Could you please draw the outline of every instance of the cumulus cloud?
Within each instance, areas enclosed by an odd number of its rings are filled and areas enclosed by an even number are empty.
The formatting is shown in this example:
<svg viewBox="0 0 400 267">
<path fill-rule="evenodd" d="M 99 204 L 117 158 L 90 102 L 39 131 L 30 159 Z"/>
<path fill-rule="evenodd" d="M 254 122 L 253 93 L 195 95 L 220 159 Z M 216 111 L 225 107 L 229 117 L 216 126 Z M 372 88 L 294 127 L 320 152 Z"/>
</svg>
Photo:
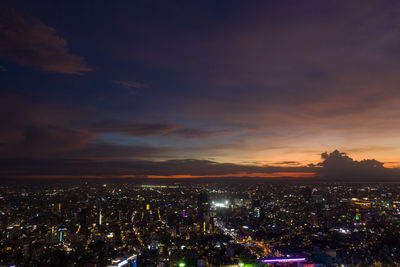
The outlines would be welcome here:
<svg viewBox="0 0 400 267">
<path fill-rule="evenodd" d="M 17 64 L 34 68 L 43 71 L 50 72 L 54 72 L 66 74 L 81 74 L 92 71 L 92 68 L 86 63 L 85 59 L 70 52 L 65 39 L 57 35 L 56 30 L 37 19 L 21 15 L 14 10 L 4 10 L 0 12 L 0 58 L 6 59 Z"/>
<path fill-rule="evenodd" d="M 149 24 L 146 16 L 140 22 L 148 27 L 135 29 L 135 39 L 119 47 L 122 56 L 177 73 L 184 87 L 200 93 L 191 94 L 171 91 L 170 102 L 179 100 L 168 106 L 169 111 L 186 119 L 207 121 L 215 124 L 252 122 L 257 125 L 268 125 L 281 135 L 310 131 L 301 137 L 303 143 L 312 144 L 317 140 L 325 144 L 332 140 L 328 135 L 335 131 L 348 140 L 359 140 L 363 137 L 374 137 L 378 143 L 383 134 L 397 135 L 399 129 L 398 124 L 400 95 L 398 89 L 400 75 L 398 66 L 399 54 L 395 52 L 400 43 L 398 31 L 399 17 L 394 14 L 400 10 L 399 2 L 382 3 L 378 1 L 336 1 L 322 4 L 319 0 L 307 5 L 298 2 L 276 6 L 268 2 L 240 8 L 240 12 L 232 12 L 225 22 L 210 20 L 208 13 L 198 12 L 203 21 L 200 33 L 183 34 L 188 22 L 185 15 L 178 15 L 168 22 L 162 20 Z M 270 133 L 261 128 L 257 130 L 264 137 Z M 331 145 L 342 146 L 341 140 Z M 137 35 L 141 37 L 142 42 L 136 42 Z M 168 44 L 160 48 L 159 42 Z M 164 105 L 161 98 L 157 104 Z M 134 46 L 136 53 L 131 52 Z M 152 34 L 148 36 L 149 28 Z"/>
<path fill-rule="evenodd" d="M 18 176 L 24 174 L 29 176 L 56 175 L 67 175 L 72 177 L 76 176 L 93 175 L 118 177 L 125 176 L 137 176 L 141 177 L 154 176 L 204 176 L 213 177 L 235 175 L 239 174 L 244 177 L 248 174 L 257 173 L 260 175 L 281 172 L 287 170 L 279 167 L 265 167 L 250 165 L 243 165 L 228 163 L 222 163 L 206 160 L 187 159 L 181 160 L 152 161 L 148 160 L 130 160 L 126 159 L 116 160 L 110 160 L 98 158 L 92 159 L 83 159 L 79 158 L 55 158 L 33 159 L 26 158 L 14 159 L 5 159 L 0 162 L 0 176 Z M 291 168 L 290 171 L 306 171 L 308 168 Z"/>
<path fill-rule="evenodd" d="M 325 152 L 321 154 L 322 162 L 318 163 L 319 168 L 317 168 L 319 175 L 326 177 L 334 178 L 339 179 L 358 179 L 362 178 L 366 179 L 371 178 L 384 178 L 393 177 L 397 174 L 400 174 L 398 169 L 393 169 L 385 168 L 383 163 L 378 161 L 374 159 L 366 159 L 359 161 L 355 160 L 350 157 L 345 153 L 336 150 L 330 153 Z"/>
<path fill-rule="evenodd" d="M 315 172 L 317 180 L 342 181 L 375 181 L 399 178 L 400 169 L 385 168 L 381 162 L 371 159 L 356 161 L 343 153 L 336 150 L 330 153 L 322 153 L 322 162 L 315 165 L 305 166 L 290 166 L 291 162 L 285 166 L 278 166 L 247 164 L 223 163 L 209 160 L 193 159 L 176 159 L 160 161 L 140 160 L 140 158 L 167 152 L 169 149 L 139 146 L 124 146 L 101 144 L 89 144 L 82 148 L 61 153 L 57 156 L 37 158 L 33 157 L 5 158 L 0 162 L 0 176 L 39 176 L 46 175 L 69 176 L 85 176 L 136 177 L 247 177 L 311 177 Z"/>
<path fill-rule="evenodd" d="M 0 128 L 0 175 L 99 175 L 111 175 L 172 176 L 176 175 L 191 176 L 253 176 L 265 177 L 270 174 L 279 173 L 286 176 L 315 173 L 319 176 L 333 181 L 339 179 L 346 179 L 350 181 L 364 179 L 376 179 L 400 177 L 400 169 L 386 168 L 383 163 L 373 159 L 367 159 L 359 161 L 353 159 L 345 153 L 336 150 L 330 153 L 325 152 L 321 154 L 322 161 L 316 165 L 304 166 L 295 161 L 272 162 L 272 165 L 223 163 L 211 160 L 189 159 L 158 160 L 167 158 L 181 149 L 174 147 L 159 147 L 146 145 L 102 143 L 94 138 L 96 134 L 108 132 L 124 134 L 133 136 L 176 135 L 188 137 L 200 137 L 207 136 L 207 131 L 187 128 L 167 123 L 131 123 L 112 121 L 98 123 L 91 128 L 87 129 L 75 126 L 72 122 L 76 122 L 78 115 L 69 109 L 43 105 L 22 100 L 15 97 L 8 97 L 2 96 L 0 100 L 0 120 L 2 124 Z"/>
</svg>

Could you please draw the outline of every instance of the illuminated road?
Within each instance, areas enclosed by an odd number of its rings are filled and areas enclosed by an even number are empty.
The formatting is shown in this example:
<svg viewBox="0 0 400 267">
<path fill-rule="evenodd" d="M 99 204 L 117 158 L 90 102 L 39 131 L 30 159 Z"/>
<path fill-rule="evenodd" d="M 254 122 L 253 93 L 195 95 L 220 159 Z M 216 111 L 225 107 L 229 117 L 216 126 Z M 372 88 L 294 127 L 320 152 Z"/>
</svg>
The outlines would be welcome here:
<svg viewBox="0 0 400 267">
<path fill-rule="evenodd" d="M 252 254 L 257 256 L 257 258 L 265 258 L 269 257 L 274 256 L 274 255 L 270 249 L 263 242 L 257 241 L 252 240 L 252 238 L 248 239 L 244 239 L 239 236 L 236 232 L 226 228 L 223 222 L 217 220 L 215 223 L 216 227 L 221 230 L 224 234 L 234 239 L 236 243 L 241 244 L 245 246 L 249 249 Z"/>
</svg>

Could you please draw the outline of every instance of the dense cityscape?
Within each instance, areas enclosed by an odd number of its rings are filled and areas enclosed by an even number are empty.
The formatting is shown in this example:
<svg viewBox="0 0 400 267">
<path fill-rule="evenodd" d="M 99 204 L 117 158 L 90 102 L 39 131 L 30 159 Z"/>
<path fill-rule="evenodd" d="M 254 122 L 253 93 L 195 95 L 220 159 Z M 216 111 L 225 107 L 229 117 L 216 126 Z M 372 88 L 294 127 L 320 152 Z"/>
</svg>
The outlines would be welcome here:
<svg viewBox="0 0 400 267">
<path fill-rule="evenodd" d="M 400 184 L 349 184 L 321 183 L 317 184 L 265 182 L 198 183 L 191 181 L 176 182 L 132 181 L 73 180 L 48 183 L 41 182 L 5 183 L 0 187 L 0 266 L 276 266 L 392 266 L 400 264 Z"/>
<path fill-rule="evenodd" d="M 400 0 L 357 0 L 335 1 L 308 0 L 262 1 L 224 0 L 81 1 L 1 0 L 0 12 L 0 267 L 321 267 L 400 266 Z"/>
</svg>

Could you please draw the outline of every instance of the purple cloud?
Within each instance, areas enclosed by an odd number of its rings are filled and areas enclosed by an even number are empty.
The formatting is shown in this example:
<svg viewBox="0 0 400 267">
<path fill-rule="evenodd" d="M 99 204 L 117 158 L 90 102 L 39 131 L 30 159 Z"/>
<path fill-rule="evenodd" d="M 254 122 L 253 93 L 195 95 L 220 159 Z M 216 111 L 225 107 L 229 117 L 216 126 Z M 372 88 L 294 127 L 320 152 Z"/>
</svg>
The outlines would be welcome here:
<svg viewBox="0 0 400 267">
<path fill-rule="evenodd" d="M 150 86 L 148 84 L 140 82 L 134 81 L 114 81 L 114 83 L 118 84 L 126 88 L 134 88 L 138 89 L 149 88 Z"/>
<path fill-rule="evenodd" d="M 65 39 L 57 35 L 56 30 L 37 19 L 31 17 L 27 17 L 20 14 L 13 10 L 4 10 L 0 14 L 0 58 L 6 59 L 17 64 L 24 66 L 31 67 L 38 70 L 48 72 L 54 72 L 66 74 L 81 74 L 92 71 L 92 68 L 86 63 L 85 59 L 70 52 Z"/>
</svg>

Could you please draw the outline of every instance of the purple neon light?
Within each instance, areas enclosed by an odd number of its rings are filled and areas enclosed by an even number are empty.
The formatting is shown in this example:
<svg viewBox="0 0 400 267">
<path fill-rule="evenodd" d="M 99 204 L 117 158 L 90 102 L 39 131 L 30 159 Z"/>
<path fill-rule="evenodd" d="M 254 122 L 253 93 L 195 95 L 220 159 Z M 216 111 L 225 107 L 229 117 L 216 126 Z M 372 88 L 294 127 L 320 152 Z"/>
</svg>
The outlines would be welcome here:
<svg viewBox="0 0 400 267">
<path fill-rule="evenodd" d="M 277 258 L 275 259 L 265 259 L 260 262 L 265 263 L 272 263 L 289 262 L 302 262 L 306 261 L 306 258 L 282 258 L 284 259 L 280 258 L 281 259 Z"/>
</svg>

